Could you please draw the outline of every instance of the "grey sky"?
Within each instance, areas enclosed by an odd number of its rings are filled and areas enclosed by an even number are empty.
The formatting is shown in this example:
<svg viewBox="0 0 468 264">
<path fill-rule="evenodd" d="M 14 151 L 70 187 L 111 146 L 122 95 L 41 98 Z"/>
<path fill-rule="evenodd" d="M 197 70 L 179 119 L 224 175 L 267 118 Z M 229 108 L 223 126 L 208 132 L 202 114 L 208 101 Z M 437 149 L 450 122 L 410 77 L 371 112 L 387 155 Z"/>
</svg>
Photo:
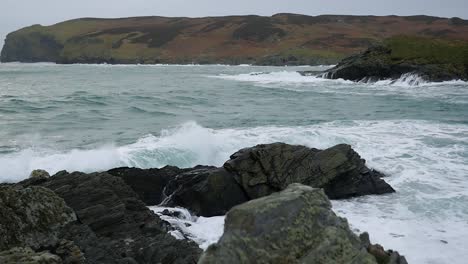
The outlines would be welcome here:
<svg viewBox="0 0 468 264">
<path fill-rule="evenodd" d="M 231 0 L 227 1 L 219 0 L 129 0 L 123 1 L 107 0 L 0 0 L 0 47 L 6 34 L 22 27 L 34 24 L 50 25 L 65 20 L 82 17 L 120 17 L 153 15 L 168 16 L 187 16 L 191 17 L 254 14 L 263 15 L 270 15 L 283 12 L 296 13 L 311 15 L 330 14 L 373 15 L 431 15 L 445 17 L 460 17 L 468 19 L 468 0 L 324 0 Z"/>
</svg>

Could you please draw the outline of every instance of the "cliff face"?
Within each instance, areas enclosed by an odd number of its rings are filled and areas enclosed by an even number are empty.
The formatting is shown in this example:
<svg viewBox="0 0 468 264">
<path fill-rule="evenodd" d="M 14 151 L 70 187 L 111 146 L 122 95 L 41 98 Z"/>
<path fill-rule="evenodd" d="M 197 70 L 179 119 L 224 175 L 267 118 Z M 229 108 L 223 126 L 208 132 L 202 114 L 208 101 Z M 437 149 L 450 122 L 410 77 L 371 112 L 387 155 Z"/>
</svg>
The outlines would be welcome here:
<svg viewBox="0 0 468 264">
<path fill-rule="evenodd" d="M 468 40 L 468 21 L 456 18 L 451 19 L 423 16 L 402 17 L 392 16 L 379 17 L 375 16 L 345 16 L 329 15 L 316 17 L 291 14 L 278 14 L 271 17 L 243 16 L 192 18 L 143 17 L 112 19 L 103 19 L 87 18 L 68 21 L 50 26 L 36 25 L 21 29 L 8 35 L 0 57 L 2 62 L 20 61 L 25 62 L 90 63 L 215 63 L 237 64 L 244 63 L 270 65 L 329 64 L 337 62 L 348 55 L 362 51 L 386 38 L 398 35 L 412 35 L 450 39 Z"/>
</svg>

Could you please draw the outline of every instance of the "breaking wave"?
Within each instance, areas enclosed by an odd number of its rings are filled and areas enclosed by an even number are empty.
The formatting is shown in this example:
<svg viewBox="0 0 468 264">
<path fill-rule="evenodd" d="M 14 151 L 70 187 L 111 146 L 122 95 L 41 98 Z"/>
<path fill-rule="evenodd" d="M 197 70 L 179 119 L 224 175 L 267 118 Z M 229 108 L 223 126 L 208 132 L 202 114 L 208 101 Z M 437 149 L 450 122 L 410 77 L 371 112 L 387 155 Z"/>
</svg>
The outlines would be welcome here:
<svg viewBox="0 0 468 264">
<path fill-rule="evenodd" d="M 341 84 L 354 84 L 358 85 L 381 86 L 414 87 L 412 86 L 438 86 L 450 84 L 453 85 L 468 85 L 468 82 L 460 80 L 456 80 L 441 82 L 428 82 L 418 75 L 413 73 L 409 73 L 402 75 L 398 80 L 386 80 L 374 81 L 366 79 L 358 82 L 340 79 L 331 79 L 323 78 L 319 72 L 308 75 L 302 75 L 298 72 L 294 71 L 278 71 L 276 72 L 253 72 L 244 74 L 232 75 L 222 75 L 212 76 L 212 77 L 230 80 L 248 82 L 253 82 L 259 84 L 273 84 L 277 83 L 292 84 L 323 83 L 322 84 L 330 83 Z"/>
</svg>

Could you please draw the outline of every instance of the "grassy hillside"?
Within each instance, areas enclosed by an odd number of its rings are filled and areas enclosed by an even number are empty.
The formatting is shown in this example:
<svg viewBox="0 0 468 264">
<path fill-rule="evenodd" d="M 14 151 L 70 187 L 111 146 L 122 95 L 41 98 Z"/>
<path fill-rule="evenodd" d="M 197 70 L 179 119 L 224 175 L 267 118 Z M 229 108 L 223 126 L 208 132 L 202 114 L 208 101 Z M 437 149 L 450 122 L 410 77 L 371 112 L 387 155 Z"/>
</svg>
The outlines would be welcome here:
<svg viewBox="0 0 468 264">
<path fill-rule="evenodd" d="M 363 51 L 368 47 L 387 38 L 401 34 L 451 40 L 468 40 L 468 24 L 466 20 L 421 16 L 406 17 L 388 16 L 384 17 L 370 16 L 343 16 L 329 15 L 316 17 L 291 14 L 278 14 L 271 17 L 251 16 L 242 16 L 190 18 L 142 17 L 114 19 L 103 19 L 87 18 L 68 21 L 50 26 L 36 25 L 19 30 L 8 35 L 1 56 L 1 61 L 49 61 L 63 63 L 214 63 L 226 63 L 230 64 L 245 63 L 278 65 L 317 64 L 325 64 L 334 63 L 351 54 Z"/>
<path fill-rule="evenodd" d="M 468 42 L 462 41 L 452 41 L 440 39 L 431 39 L 420 37 L 399 36 L 388 39 L 383 44 L 391 50 L 391 60 L 397 62 L 411 62 L 415 64 L 444 64 L 448 63 L 453 64 L 468 64 Z"/>
</svg>

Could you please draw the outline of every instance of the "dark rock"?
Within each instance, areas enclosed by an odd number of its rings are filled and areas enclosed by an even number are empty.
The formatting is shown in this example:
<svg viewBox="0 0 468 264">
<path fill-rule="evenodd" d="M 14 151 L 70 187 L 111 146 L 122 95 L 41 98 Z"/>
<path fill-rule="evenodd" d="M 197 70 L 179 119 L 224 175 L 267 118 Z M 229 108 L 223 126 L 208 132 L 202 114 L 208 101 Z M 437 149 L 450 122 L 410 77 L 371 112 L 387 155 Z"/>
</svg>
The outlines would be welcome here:
<svg viewBox="0 0 468 264">
<path fill-rule="evenodd" d="M 218 263 L 352 263 L 358 264 L 371 263 L 377 263 L 376 259 L 366 251 L 365 247 L 360 240 L 350 229 L 346 220 L 335 215 L 331 208 L 331 204 L 322 190 L 298 184 L 292 184 L 284 191 L 251 201 L 235 207 L 227 214 L 225 222 L 225 232 L 218 243 L 209 247 L 200 259 L 199 264 Z"/>
<path fill-rule="evenodd" d="M 351 56 L 342 60 L 338 65 L 328 71 L 325 75 L 326 78 L 335 79 L 343 79 L 357 81 L 361 81 L 367 79 L 373 80 L 390 79 L 398 79 L 404 74 L 413 72 L 417 70 L 417 66 L 405 64 L 390 64 L 387 58 L 391 55 L 392 50 L 384 46 L 374 46 L 360 54 Z"/>
<path fill-rule="evenodd" d="M 168 184 L 164 192 L 168 197 L 162 204 L 165 206 L 180 206 L 188 209 L 197 215 L 208 216 L 223 215 L 234 206 L 242 203 L 248 200 L 244 192 L 234 179 L 233 175 L 223 168 L 207 167 L 198 167 L 193 170 L 179 175 Z"/>
<path fill-rule="evenodd" d="M 324 189 L 330 199 L 339 199 L 372 194 L 381 194 L 394 192 L 393 188 L 380 178 L 383 175 L 366 167 L 365 162 L 349 145 L 338 145 L 325 150 L 312 149 L 304 146 L 295 146 L 282 143 L 267 144 L 241 150 L 231 156 L 231 159 L 224 164 L 225 169 L 233 174 L 236 180 L 247 194 L 249 199 L 259 198 L 284 189 L 291 183 L 300 183 L 311 186 Z"/>
<path fill-rule="evenodd" d="M 113 169 L 108 171 L 109 174 L 120 177 L 124 180 L 126 184 L 130 186 L 133 190 L 146 205 L 156 205 L 161 203 L 163 199 L 163 190 L 170 180 L 174 178 L 175 176 L 188 170 L 189 169 L 182 169 L 172 166 L 167 166 L 160 169 L 150 169 L 128 168 L 126 167 Z"/>
<path fill-rule="evenodd" d="M 391 250 L 385 251 L 385 250 L 381 245 L 377 244 L 371 244 L 370 240 L 369 235 L 366 231 L 359 236 L 359 237 L 363 246 L 366 248 L 369 253 L 370 254 L 374 256 L 378 264 L 407 264 L 406 258 L 404 256 L 400 256 L 398 252 Z"/>
<path fill-rule="evenodd" d="M 52 190 L 63 199 L 75 211 L 79 221 L 68 225 L 62 234 L 62 238 L 71 241 L 81 249 L 88 263 L 196 263 L 201 251 L 195 243 L 184 240 L 178 240 L 167 233 L 171 228 L 169 224 L 163 221 L 148 209 L 133 191 L 121 178 L 105 173 L 98 173 L 86 174 L 77 172 L 69 174 L 64 171 L 39 184 Z M 17 185 L 22 186 L 32 183 L 25 180 Z M 69 250 L 73 252 L 73 248 L 65 247 Z"/>
</svg>

